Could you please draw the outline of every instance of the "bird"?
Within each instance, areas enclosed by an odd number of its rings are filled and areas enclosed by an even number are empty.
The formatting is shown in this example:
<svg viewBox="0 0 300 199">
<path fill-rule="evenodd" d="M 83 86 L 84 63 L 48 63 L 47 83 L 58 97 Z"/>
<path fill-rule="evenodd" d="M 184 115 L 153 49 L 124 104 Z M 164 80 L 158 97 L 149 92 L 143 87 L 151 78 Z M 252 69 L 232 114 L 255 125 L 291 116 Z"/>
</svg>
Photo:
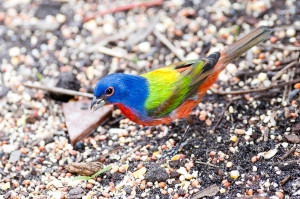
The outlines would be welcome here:
<svg viewBox="0 0 300 199">
<path fill-rule="evenodd" d="M 171 64 L 137 76 L 128 74 L 118 73 L 113 73 L 103 77 L 96 83 L 94 90 L 94 97 L 91 103 L 91 108 L 94 112 L 104 105 L 112 104 L 117 105 L 124 115 L 132 121 L 143 126 L 153 126 L 163 124 L 167 124 L 176 119 L 188 117 L 194 107 L 198 105 L 201 99 L 207 91 L 217 79 L 219 74 L 224 70 L 227 65 L 254 46 L 270 37 L 271 31 L 267 26 L 260 26 L 255 29 L 221 51 L 212 53 L 205 58 L 194 60 L 183 61 L 178 63 Z"/>
</svg>

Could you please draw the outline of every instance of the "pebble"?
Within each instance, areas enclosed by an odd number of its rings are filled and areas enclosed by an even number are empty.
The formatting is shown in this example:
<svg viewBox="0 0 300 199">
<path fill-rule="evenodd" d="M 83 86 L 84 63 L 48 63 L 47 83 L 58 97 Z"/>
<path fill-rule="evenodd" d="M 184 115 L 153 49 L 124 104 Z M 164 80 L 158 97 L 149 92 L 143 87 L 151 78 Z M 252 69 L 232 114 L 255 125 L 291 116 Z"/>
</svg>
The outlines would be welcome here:
<svg viewBox="0 0 300 199">
<path fill-rule="evenodd" d="M 274 156 L 275 156 L 278 151 L 276 148 L 274 149 L 272 149 L 266 152 L 259 153 L 258 156 L 263 156 L 265 160 L 266 159 L 270 159 Z"/>
<path fill-rule="evenodd" d="M 18 47 L 12 47 L 14 48 L 10 48 L 8 51 L 9 56 L 11 57 L 15 57 L 20 55 L 21 53 L 21 49 Z"/>
<path fill-rule="evenodd" d="M 243 129 L 235 129 L 235 133 L 239 135 L 241 135 L 245 134 L 245 130 Z"/>
<path fill-rule="evenodd" d="M 16 148 L 15 145 L 7 144 L 6 146 L 6 144 L 2 146 L 2 149 L 4 153 L 8 154 L 12 153 L 15 149 Z"/>
<path fill-rule="evenodd" d="M 132 174 L 137 178 L 141 178 L 139 177 L 144 176 L 147 171 L 148 170 L 144 167 L 142 167 L 142 168 Z"/>
<path fill-rule="evenodd" d="M 73 146 L 65 143 L 60 144 L 61 137 L 67 136 L 67 127 L 61 111 L 61 105 L 55 102 L 50 107 L 47 99 L 43 97 L 36 98 L 35 92 L 45 93 L 25 88 L 21 83 L 31 80 L 35 82 L 37 72 L 41 72 L 40 83 L 50 85 L 52 80 L 59 76 L 60 71 L 68 70 L 76 72 L 82 92 L 90 91 L 100 77 L 113 71 L 135 74 L 140 74 L 168 63 L 179 62 L 178 58 L 152 34 L 136 45 L 131 55 L 138 57 L 138 72 L 126 50 L 121 59 L 94 52 L 87 52 L 87 48 L 121 33 L 127 28 L 137 32 L 151 21 L 150 17 L 157 11 L 158 7 L 146 8 L 137 8 L 124 12 L 118 12 L 86 20 L 86 18 L 102 11 L 106 5 L 83 2 L 76 4 L 68 2 L 62 4 L 55 1 L 40 2 L 33 5 L 34 9 L 30 10 L 31 6 L 27 1 L 23 6 L 14 5 L 18 0 L 1 2 L 0 21 L 0 37 L 4 42 L 1 47 L 8 50 L 2 54 L 0 67 L 2 80 L 9 89 L 2 96 L 8 96 L 0 106 L 4 117 L 0 119 L 0 124 L 6 132 L 5 140 L 0 139 L 0 155 L 1 161 L 0 176 L 5 177 L 0 186 L 3 193 L 9 192 L 10 197 L 33 197 L 47 193 L 51 198 L 114 198 L 118 197 L 131 198 L 141 197 L 148 198 L 159 198 L 164 193 L 169 198 L 190 198 L 189 194 L 197 193 L 205 183 L 201 178 L 207 178 L 220 184 L 220 180 L 232 175 L 232 167 L 240 168 L 240 161 L 227 161 L 230 156 L 238 156 L 245 152 L 243 145 L 254 146 L 265 149 L 269 147 L 269 143 L 258 142 L 260 130 L 256 126 L 269 126 L 273 117 L 266 113 L 269 108 L 274 108 L 274 104 L 268 104 L 269 99 L 256 99 L 254 94 L 245 96 L 247 107 L 239 99 L 228 108 L 230 115 L 225 112 L 225 122 L 221 121 L 220 126 L 231 130 L 229 136 L 235 136 L 231 143 L 224 135 L 217 134 L 216 145 L 227 143 L 230 151 L 221 154 L 214 152 L 220 147 L 211 145 L 203 157 L 204 162 L 216 162 L 221 167 L 226 165 L 225 171 L 204 173 L 203 167 L 186 165 L 190 160 L 194 161 L 200 154 L 177 156 L 173 159 L 180 160 L 184 164 L 174 168 L 156 159 L 175 146 L 175 142 L 163 143 L 174 133 L 165 133 L 158 127 L 153 127 L 148 135 L 139 131 L 145 127 L 137 125 L 127 119 L 117 122 L 123 116 L 120 110 L 116 111 L 111 120 L 118 132 L 107 131 L 110 123 L 105 124 L 96 132 L 101 132 L 96 140 L 94 134 Z M 164 4 L 165 9 L 155 29 L 165 35 L 183 54 L 186 59 L 197 59 L 208 54 L 206 50 L 222 50 L 225 45 L 236 39 L 235 33 L 230 31 L 220 34 L 219 24 L 227 23 L 228 13 L 236 10 L 243 11 L 243 4 L 226 1 L 217 1 L 210 5 L 195 9 L 196 0 L 187 2 L 171 0 Z M 241 70 L 262 71 L 284 67 L 285 63 L 278 61 L 291 56 L 289 50 L 269 49 L 265 47 L 253 47 L 246 57 L 236 61 L 238 63 L 243 60 L 243 64 L 229 64 L 222 74 L 216 89 L 243 89 L 258 88 L 270 85 L 270 73 L 240 77 L 231 82 L 231 77 Z M 90 160 L 96 154 L 122 145 L 122 149 L 101 160 L 108 164 L 118 161 L 123 154 L 139 144 L 148 142 L 152 138 L 150 147 L 144 146 L 127 161 L 136 163 L 127 171 L 126 165 L 119 165 L 112 174 L 108 171 L 94 179 L 86 181 L 72 181 L 74 174 L 66 173 L 63 167 L 66 163 Z M 230 182 L 223 183 L 219 194 L 242 197 L 246 194 L 255 195 L 262 193 L 272 197 L 293 197 L 286 191 L 284 196 L 282 190 L 274 185 L 272 177 L 270 189 L 258 191 L 257 185 L 264 185 L 260 180 L 253 180 L 253 185 L 244 187 L 244 191 L 237 195 L 236 188 L 229 188 Z M 292 27 L 287 30 L 277 30 L 267 43 L 297 46 L 297 31 Z M 266 13 L 261 21 L 267 24 L 291 26 L 289 17 L 294 15 L 283 8 L 289 15 L 278 13 Z M 286 134 L 296 134 L 294 128 L 299 118 L 299 108 L 297 102 L 286 101 L 281 104 L 290 108 L 287 118 L 281 118 L 287 127 L 291 119 L 296 123 L 291 125 L 291 130 Z M 251 159 L 252 165 L 246 165 L 256 173 L 249 176 L 242 172 L 239 183 L 234 183 L 234 179 L 227 179 L 235 186 L 241 187 L 240 182 L 245 182 L 255 175 L 261 175 L 274 167 L 261 167 L 258 173 L 256 166 L 266 162 L 257 162 L 260 156 L 256 156 Z M 284 132 L 282 125 L 276 116 L 277 126 L 273 124 L 274 132 L 270 131 L 271 142 L 279 143 L 280 154 L 292 144 L 278 136 L 277 131 Z M 218 117 L 217 112 L 223 108 L 216 103 L 215 110 L 208 111 L 207 101 L 204 101 L 204 110 L 208 113 L 199 112 L 197 116 L 209 126 L 214 124 Z M 266 10 L 270 9 L 269 5 L 259 0 L 248 4 L 254 17 Z M 107 48 L 126 49 L 126 37 L 108 43 Z M 257 22 L 249 21 L 237 21 L 241 26 L 241 32 L 246 33 Z M 31 141 L 38 140 L 37 136 L 52 133 L 50 138 L 31 146 Z M 177 134 L 177 126 L 181 125 L 182 119 L 171 124 L 169 130 Z M 24 184 L 10 176 L 18 171 L 23 176 Z M 23 116 L 35 115 L 39 117 L 31 123 L 27 123 Z M 250 119 L 242 115 L 250 109 L 255 119 L 246 123 Z M 124 190 L 117 191 L 112 187 L 124 181 Z M 236 127 L 229 121 L 238 119 L 243 126 Z M 295 1 L 288 1 L 288 7 L 295 11 Z M 284 99 L 277 97 L 271 102 L 277 105 Z M 197 143 L 193 148 L 203 152 L 203 146 Z M 38 17 L 40 10 L 45 10 L 48 16 Z M 212 140 L 208 136 L 202 139 L 204 144 Z M 149 173 L 148 179 L 155 177 L 152 181 L 141 181 Z M 154 142 L 157 138 L 161 139 L 160 147 Z M 125 186 L 131 187 L 124 197 Z M 208 13 L 212 16 L 211 20 L 204 19 Z M 173 14 L 179 12 L 186 5 L 180 16 Z M 300 89 L 300 83 L 294 85 L 294 89 Z M 281 80 L 287 80 L 288 75 L 284 74 Z M 258 116 L 262 114 L 267 115 L 261 120 Z M 252 127 L 251 133 L 247 131 L 248 125 Z M 298 151 L 290 156 L 297 158 Z M 197 136 L 198 132 L 191 132 L 192 136 Z M 113 69 L 106 70 L 110 65 L 114 65 Z M 153 189 L 162 188 L 154 194 Z M 266 104 L 268 109 L 260 110 Z M 256 107 L 252 106 L 252 102 L 257 102 Z M 253 65 L 251 55 L 257 65 Z M 159 163 L 151 167 L 151 162 Z M 239 137 L 240 144 L 235 146 Z M 18 196 L 21 192 L 28 195 Z M 236 118 L 239 112 L 242 118 Z M 293 22 L 294 27 L 300 23 Z M 62 181 L 61 185 L 54 180 Z M 80 151 L 72 152 L 75 148 Z M 86 189 L 78 188 L 82 185 Z M 195 170 L 200 172 L 194 175 Z M 163 178 L 157 179 L 160 174 Z M 77 96 L 75 100 L 82 99 Z M 61 31 L 62 35 L 56 33 Z M 129 127 L 134 125 L 135 129 Z M 105 186 L 109 183 L 111 187 Z M 277 103 L 277 98 L 281 100 Z"/>
<path fill-rule="evenodd" d="M 290 28 L 286 30 L 286 35 L 290 37 L 294 37 L 296 34 L 296 30 L 292 28 Z"/>
<path fill-rule="evenodd" d="M 138 50 L 144 53 L 148 53 L 149 52 L 151 48 L 151 44 L 148 42 L 143 42 L 139 44 L 138 45 Z"/>
<path fill-rule="evenodd" d="M 19 160 L 21 156 L 21 151 L 19 150 L 12 152 L 9 159 L 9 162 L 14 163 L 18 161 L 19 161 Z"/>
<path fill-rule="evenodd" d="M 259 81 L 262 82 L 266 80 L 267 78 L 267 74 L 265 73 L 259 73 L 258 78 Z"/>
<path fill-rule="evenodd" d="M 233 164 L 232 162 L 227 162 L 226 167 L 230 168 L 234 165 Z"/>
<path fill-rule="evenodd" d="M 107 23 L 103 25 L 103 32 L 108 35 L 111 35 L 113 33 L 114 29 L 114 28 L 111 23 Z M 94 24 L 93 25 L 94 27 Z"/>
<path fill-rule="evenodd" d="M 199 59 L 199 55 L 198 54 L 194 52 L 190 52 L 186 57 L 186 60 L 190 60 Z"/>
<path fill-rule="evenodd" d="M 230 137 L 230 141 L 235 142 L 237 141 L 238 137 L 235 135 L 234 135 Z"/>
<path fill-rule="evenodd" d="M 6 190 L 10 189 L 11 185 L 10 187 L 10 182 L 8 182 L 4 184 L 1 186 L 1 189 L 5 191 Z"/>
<path fill-rule="evenodd" d="M 237 179 L 239 176 L 239 171 L 238 170 L 234 170 L 230 172 L 230 176 L 235 179 Z"/>
<path fill-rule="evenodd" d="M 95 29 L 97 28 L 97 24 L 96 20 L 89 20 L 89 21 L 83 24 L 83 28 L 84 28 L 90 31 L 91 32 Z"/>
</svg>

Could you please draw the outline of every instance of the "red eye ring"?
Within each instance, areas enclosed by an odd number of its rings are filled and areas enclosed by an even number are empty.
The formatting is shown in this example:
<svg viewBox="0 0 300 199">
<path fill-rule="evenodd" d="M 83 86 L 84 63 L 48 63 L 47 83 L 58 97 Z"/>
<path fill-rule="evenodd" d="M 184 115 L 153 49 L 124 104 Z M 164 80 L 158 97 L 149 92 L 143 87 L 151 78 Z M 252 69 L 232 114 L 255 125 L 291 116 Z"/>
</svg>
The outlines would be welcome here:
<svg viewBox="0 0 300 199">
<path fill-rule="evenodd" d="M 109 97 L 113 95 L 114 93 L 114 88 L 112 87 L 110 87 L 106 89 L 105 92 L 107 97 Z"/>
</svg>

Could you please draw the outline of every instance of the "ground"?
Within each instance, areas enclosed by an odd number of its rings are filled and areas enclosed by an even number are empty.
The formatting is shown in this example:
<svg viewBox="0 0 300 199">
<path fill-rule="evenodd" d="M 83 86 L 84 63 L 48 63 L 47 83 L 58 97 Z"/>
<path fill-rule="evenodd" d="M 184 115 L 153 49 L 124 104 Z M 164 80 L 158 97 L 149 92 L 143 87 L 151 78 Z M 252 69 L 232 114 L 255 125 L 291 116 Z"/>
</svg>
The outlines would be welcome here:
<svg viewBox="0 0 300 199">
<path fill-rule="evenodd" d="M 69 1 L 57 0 L 53 1 L 5 0 L 0 2 L 0 192 L 0 198 L 203 198 L 300 198 L 299 138 L 300 126 L 300 70 L 299 66 L 300 16 L 300 3 L 292 0 L 282 1 L 269 0 L 243 1 L 216 0 L 208 1 L 197 0 L 191 1 L 178 0 L 168 1 L 157 0 L 132 2 L 128 1 Z M 43 86 L 58 86 L 90 94 L 99 78 L 110 73 L 119 72 L 137 75 L 175 62 L 203 57 L 220 50 L 259 25 L 266 25 L 273 30 L 271 37 L 232 63 L 220 74 L 219 79 L 207 93 L 188 119 L 180 119 L 169 124 L 152 127 L 139 126 L 125 118 L 117 107 L 107 119 L 86 138 L 72 146 L 62 105 L 69 101 L 87 99 L 81 96 L 64 96 L 26 87 L 23 83 L 36 83 Z M 109 166 L 113 168 L 89 180 L 72 180 L 84 172 L 93 172 Z M 176 156 L 165 156 L 181 141 L 188 124 L 190 126 L 182 148 Z M 69 167 L 75 163 L 82 163 L 76 172 Z M 82 109 L 89 109 L 84 105 Z"/>
</svg>

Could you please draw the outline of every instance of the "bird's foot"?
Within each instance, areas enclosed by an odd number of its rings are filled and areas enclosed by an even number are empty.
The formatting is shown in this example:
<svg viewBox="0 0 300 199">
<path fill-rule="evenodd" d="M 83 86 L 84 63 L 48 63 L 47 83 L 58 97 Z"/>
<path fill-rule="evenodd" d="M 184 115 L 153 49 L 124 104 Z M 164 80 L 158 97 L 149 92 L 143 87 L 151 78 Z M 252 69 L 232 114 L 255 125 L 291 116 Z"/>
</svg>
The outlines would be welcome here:
<svg viewBox="0 0 300 199">
<path fill-rule="evenodd" d="M 170 159 L 177 154 L 178 154 L 179 150 L 180 152 L 184 146 L 188 143 L 188 139 L 186 139 L 187 133 L 190 127 L 190 125 L 188 125 L 183 135 L 183 137 L 175 147 L 168 152 L 161 156 L 161 158 L 166 158 Z"/>
</svg>

